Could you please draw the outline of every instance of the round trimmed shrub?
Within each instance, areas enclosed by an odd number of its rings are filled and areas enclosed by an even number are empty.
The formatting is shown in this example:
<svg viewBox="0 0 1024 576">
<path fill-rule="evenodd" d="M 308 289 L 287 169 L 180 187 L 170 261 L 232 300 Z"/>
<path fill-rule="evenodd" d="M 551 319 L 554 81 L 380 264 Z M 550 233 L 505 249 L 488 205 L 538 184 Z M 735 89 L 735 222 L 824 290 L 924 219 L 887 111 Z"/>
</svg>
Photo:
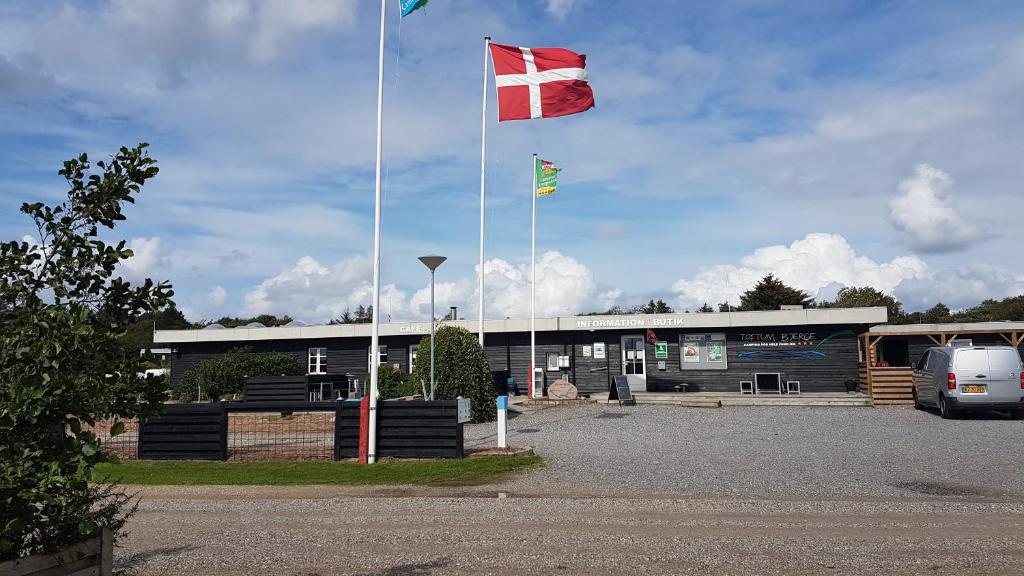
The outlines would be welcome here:
<svg viewBox="0 0 1024 576">
<path fill-rule="evenodd" d="M 460 396 L 471 400 L 473 422 L 489 422 L 496 419 L 495 393 L 489 363 L 476 335 L 463 328 L 452 326 L 442 326 L 436 332 L 435 362 L 436 400 L 453 400 Z M 425 383 L 428 393 L 430 389 L 430 336 L 426 336 L 420 341 L 416 362 L 409 380 L 418 388 L 421 381 Z"/>
</svg>

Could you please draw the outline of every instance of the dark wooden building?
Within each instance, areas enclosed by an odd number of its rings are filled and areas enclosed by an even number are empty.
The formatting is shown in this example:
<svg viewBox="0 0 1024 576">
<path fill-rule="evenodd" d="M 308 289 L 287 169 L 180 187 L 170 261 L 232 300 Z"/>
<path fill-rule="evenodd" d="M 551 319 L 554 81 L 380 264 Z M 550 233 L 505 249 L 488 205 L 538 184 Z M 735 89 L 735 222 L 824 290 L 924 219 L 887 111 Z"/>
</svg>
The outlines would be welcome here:
<svg viewBox="0 0 1024 576">
<path fill-rule="evenodd" d="M 778 311 L 548 318 L 536 320 L 536 358 L 547 383 L 566 376 L 583 393 L 606 392 L 612 375 L 626 375 L 636 391 L 703 391 L 740 392 L 742 382 L 749 382 L 762 391 L 774 390 L 796 380 L 803 392 L 837 392 L 845 390 L 845 380 L 858 377 L 858 336 L 887 320 L 885 307 L 850 309 L 799 309 Z M 173 348 L 171 378 L 176 386 L 185 370 L 196 363 L 242 347 L 254 351 L 292 354 L 306 366 L 311 379 L 333 377 L 365 382 L 370 364 L 370 326 L 365 324 L 156 331 L 155 343 Z M 529 320 L 487 320 L 485 346 L 492 371 L 513 377 L 525 392 L 530 357 Z M 408 373 L 416 359 L 421 338 L 430 332 L 428 322 L 381 324 L 379 360 Z M 476 322 L 459 321 L 450 323 L 475 332 Z"/>
</svg>

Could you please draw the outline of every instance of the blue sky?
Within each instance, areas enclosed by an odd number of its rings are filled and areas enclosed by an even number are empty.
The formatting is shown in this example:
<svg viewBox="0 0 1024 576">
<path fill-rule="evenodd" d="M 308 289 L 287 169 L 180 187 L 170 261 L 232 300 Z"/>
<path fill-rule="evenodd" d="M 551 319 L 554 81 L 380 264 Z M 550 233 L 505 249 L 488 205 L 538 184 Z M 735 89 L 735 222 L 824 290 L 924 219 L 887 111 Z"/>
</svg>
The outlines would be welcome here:
<svg viewBox="0 0 1024 576">
<path fill-rule="evenodd" d="M 579 116 L 497 125 L 493 88 L 489 100 L 487 316 L 524 316 L 528 311 L 530 153 L 537 152 L 562 166 L 560 190 L 538 204 L 539 308 L 541 315 L 567 314 L 662 297 L 681 310 L 731 299 L 769 271 L 821 298 L 846 285 L 872 285 L 897 295 L 913 310 L 941 301 L 955 307 L 1024 292 L 1017 233 L 1023 207 L 1024 9 L 1019 2 L 631 2 L 584 0 L 434 1 L 399 23 L 396 0 L 389 10 L 385 105 L 386 197 L 383 252 L 384 302 L 396 320 L 427 314 L 426 273 L 415 256 L 438 252 L 450 258 L 438 273 L 439 306 L 458 305 L 466 315 L 475 315 L 482 38 L 526 46 L 564 46 L 586 54 L 597 107 Z M 64 191 L 55 172 L 61 161 L 84 151 L 98 159 L 125 145 L 147 140 L 162 169 L 116 234 L 130 240 L 138 253 L 124 275 L 169 279 L 190 319 L 271 312 L 320 322 L 370 299 L 378 5 L 366 0 L 14 1 L 0 7 L 0 231 L 9 240 L 33 231 L 16 209 L 23 200 L 58 200 Z"/>
</svg>

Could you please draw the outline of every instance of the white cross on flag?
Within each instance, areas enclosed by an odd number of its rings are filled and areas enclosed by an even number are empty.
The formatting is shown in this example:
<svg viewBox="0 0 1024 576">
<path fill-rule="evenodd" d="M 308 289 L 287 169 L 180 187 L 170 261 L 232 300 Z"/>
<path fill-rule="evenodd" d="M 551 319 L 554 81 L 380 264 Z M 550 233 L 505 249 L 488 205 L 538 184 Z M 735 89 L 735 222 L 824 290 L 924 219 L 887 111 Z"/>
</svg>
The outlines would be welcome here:
<svg viewBox="0 0 1024 576">
<path fill-rule="evenodd" d="M 495 73 L 498 97 L 499 121 L 558 117 L 582 112 L 594 107 L 594 99 L 585 68 L 586 56 L 561 48 L 530 48 L 495 44 L 491 43 L 490 48 Z"/>
</svg>

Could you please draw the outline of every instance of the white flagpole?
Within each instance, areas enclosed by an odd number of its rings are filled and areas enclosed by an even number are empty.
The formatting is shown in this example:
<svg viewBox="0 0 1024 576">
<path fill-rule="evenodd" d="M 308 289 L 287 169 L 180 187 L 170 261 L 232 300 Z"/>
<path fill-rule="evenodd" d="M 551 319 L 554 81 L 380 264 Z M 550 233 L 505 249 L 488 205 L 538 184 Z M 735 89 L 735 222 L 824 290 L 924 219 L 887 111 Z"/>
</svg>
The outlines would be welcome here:
<svg viewBox="0 0 1024 576">
<path fill-rule="evenodd" d="M 532 209 L 531 242 L 531 316 L 530 323 L 531 345 L 531 356 L 530 377 L 531 389 L 528 397 L 534 398 L 537 387 L 536 377 L 535 330 L 536 273 L 536 249 L 535 245 L 536 225 L 537 172 L 536 168 L 537 154 L 532 154 L 531 169 L 533 176 L 533 184 L 531 189 Z"/>
<path fill-rule="evenodd" d="M 491 39 L 488 35 L 485 39 L 485 45 L 483 67 L 482 127 L 480 194 L 480 244 L 479 267 L 479 299 L 478 303 L 479 309 L 479 323 L 478 334 L 480 346 L 484 347 L 484 309 L 485 305 L 484 288 L 485 240 L 485 180 L 487 121 L 488 59 L 489 46 Z"/>
<path fill-rule="evenodd" d="M 383 102 L 385 28 L 387 0 L 381 0 L 379 48 L 378 83 L 376 131 L 375 213 L 374 230 L 373 291 L 372 328 L 370 355 L 370 385 L 368 435 L 368 448 L 367 463 L 372 464 L 376 462 L 377 409 L 379 358 L 380 275 L 381 251 L 381 175 L 382 153 L 382 124 Z"/>
</svg>

